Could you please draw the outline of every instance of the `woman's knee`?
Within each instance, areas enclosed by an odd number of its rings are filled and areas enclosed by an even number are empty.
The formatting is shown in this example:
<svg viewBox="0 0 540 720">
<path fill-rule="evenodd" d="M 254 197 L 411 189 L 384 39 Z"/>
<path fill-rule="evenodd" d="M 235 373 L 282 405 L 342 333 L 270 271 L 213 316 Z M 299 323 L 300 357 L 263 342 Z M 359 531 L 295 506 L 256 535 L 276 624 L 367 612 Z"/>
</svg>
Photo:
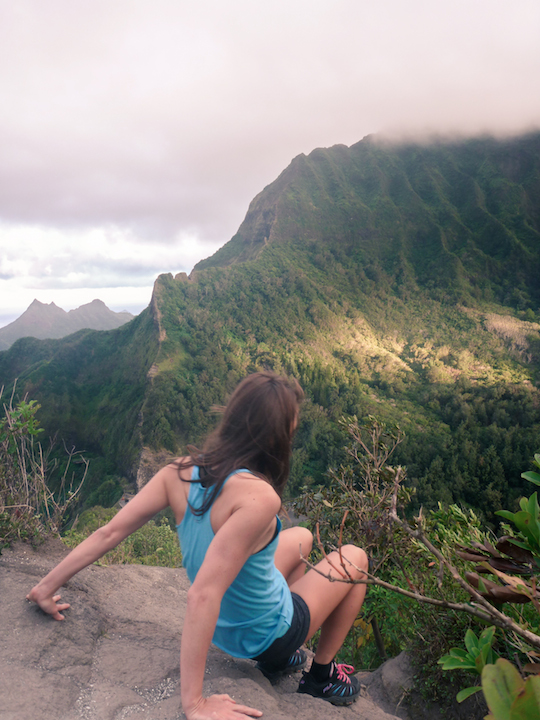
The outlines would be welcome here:
<svg viewBox="0 0 540 720">
<path fill-rule="evenodd" d="M 278 546 L 278 550 L 276 554 L 279 558 L 280 553 L 285 553 L 288 555 L 292 551 L 297 558 L 299 550 L 303 557 L 307 557 L 310 553 L 312 549 L 313 539 L 312 533 L 306 528 L 298 526 L 287 529 L 281 532 Z"/>
<path fill-rule="evenodd" d="M 341 550 L 341 554 L 345 562 L 347 568 L 351 573 L 351 570 L 355 571 L 359 576 L 368 571 L 369 561 L 367 554 L 363 549 L 355 545 L 350 544 L 342 547 Z"/>
<path fill-rule="evenodd" d="M 307 556 L 311 551 L 313 543 L 313 536 L 310 530 L 301 526 L 295 526 L 282 532 L 281 536 L 283 540 L 295 548 L 301 547 L 302 555 Z"/>
<path fill-rule="evenodd" d="M 299 526 L 296 528 L 298 535 L 299 543 L 301 547 L 301 551 L 303 556 L 305 557 L 310 554 L 312 549 L 313 543 L 313 535 L 309 529 L 304 527 Z"/>
</svg>

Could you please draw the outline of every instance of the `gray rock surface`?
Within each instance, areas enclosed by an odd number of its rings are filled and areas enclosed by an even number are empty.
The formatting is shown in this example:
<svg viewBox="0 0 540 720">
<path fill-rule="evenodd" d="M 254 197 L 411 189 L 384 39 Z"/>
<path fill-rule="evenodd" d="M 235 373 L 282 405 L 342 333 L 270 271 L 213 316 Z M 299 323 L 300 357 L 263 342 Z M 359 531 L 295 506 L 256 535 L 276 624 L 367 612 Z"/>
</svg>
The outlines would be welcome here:
<svg viewBox="0 0 540 720">
<path fill-rule="evenodd" d="M 59 541 L 50 541 L 36 550 L 20 543 L 0 556 L 0 587 L 4 610 L 0 615 L 0 720 L 180 720 L 185 717 L 181 711 L 179 693 L 179 649 L 188 585 L 184 570 L 129 565 L 108 567 L 92 566 L 81 572 L 62 589 L 62 599 L 72 604 L 64 622 L 54 621 L 24 599 L 28 590 L 66 554 L 67 550 Z M 397 680 L 383 682 L 381 673 L 362 673 L 361 680 L 366 686 L 364 694 L 353 706 L 341 708 L 296 692 L 299 675 L 286 676 L 273 686 L 256 668 L 254 662 L 234 659 L 212 647 L 207 661 L 205 693 L 226 693 L 246 704 L 261 709 L 268 720 L 330 720 L 344 718 L 363 720 L 397 720 L 394 701 L 403 694 L 403 672 L 399 671 Z M 407 718 L 400 706 L 399 718 Z"/>
<path fill-rule="evenodd" d="M 366 685 L 367 692 L 374 697 L 379 698 L 380 705 L 388 712 L 396 713 L 406 705 L 405 701 L 413 686 L 414 671 L 407 653 L 403 651 L 400 655 L 387 661 L 375 671 L 370 673 L 361 673 L 359 677 L 362 683 Z M 407 717 L 402 709 L 403 717 Z"/>
</svg>

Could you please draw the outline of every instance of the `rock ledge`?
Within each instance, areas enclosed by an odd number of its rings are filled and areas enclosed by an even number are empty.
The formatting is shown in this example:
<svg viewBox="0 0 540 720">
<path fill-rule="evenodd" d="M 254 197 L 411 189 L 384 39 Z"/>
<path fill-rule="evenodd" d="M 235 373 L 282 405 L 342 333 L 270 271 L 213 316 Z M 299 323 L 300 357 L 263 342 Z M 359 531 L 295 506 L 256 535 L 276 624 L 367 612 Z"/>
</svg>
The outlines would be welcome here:
<svg viewBox="0 0 540 720">
<path fill-rule="evenodd" d="M 4 610 L 0 617 L 0 719 L 5 720 L 178 720 L 184 719 L 179 700 L 179 649 L 188 585 L 184 570 L 133 565 L 108 567 L 92 566 L 78 574 L 62 590 L 63 599 L 72 604 L 64 622 L 54 622 L 34 605 L 24 600 L 28 590 L 68 552 L 60 541 L 50 541 L 35 550 L 22 543 L 0 555 L 0 572 Z M 205 693 L 226 692 L 244 703 L 261 709 L 269 720 L 331 720 L 345 717 L 366 720 L 402 720 L 407 718 L 405 711 L 396 705 L 407 685 L 407 672 L 363 673 L 361 678 L 366 692 L 352 707 L 339 708 L 296 692 L 299 675 L 286 676 L 273 686 L 257 670 L 254 662 L 233 659 L 212 646 L 206 669 Z"/>
</svg>

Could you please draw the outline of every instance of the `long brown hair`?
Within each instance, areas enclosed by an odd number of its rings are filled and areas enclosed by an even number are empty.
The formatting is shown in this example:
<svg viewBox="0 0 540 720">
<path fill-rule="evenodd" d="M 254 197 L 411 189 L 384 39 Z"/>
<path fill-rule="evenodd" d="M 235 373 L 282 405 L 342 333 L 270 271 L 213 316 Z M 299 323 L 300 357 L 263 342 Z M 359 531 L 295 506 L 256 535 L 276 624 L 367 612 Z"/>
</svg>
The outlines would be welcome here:
<svg viewBox="0 0 540 720">
<path fill-rule="evenodd" d="M 196 515 L 202 515 L 209 509 L 220 490 L 226 478 L 232 471 L 244 468 L 268 481 L 281 497 L 288 478 L 292 439 L 299 412 L 299 407 L 304 395 L 298 381 L 266 371 L 249 375 L 237 386 L 224 409 L 219 426 L 209 435 L 201 450 L 189 445 L 190 457 L 178 462 L 178 471 L 196 465 L 200 466 L 205 486 L 208 490 L 201 508 L 191 508 Z"/>
</svg>

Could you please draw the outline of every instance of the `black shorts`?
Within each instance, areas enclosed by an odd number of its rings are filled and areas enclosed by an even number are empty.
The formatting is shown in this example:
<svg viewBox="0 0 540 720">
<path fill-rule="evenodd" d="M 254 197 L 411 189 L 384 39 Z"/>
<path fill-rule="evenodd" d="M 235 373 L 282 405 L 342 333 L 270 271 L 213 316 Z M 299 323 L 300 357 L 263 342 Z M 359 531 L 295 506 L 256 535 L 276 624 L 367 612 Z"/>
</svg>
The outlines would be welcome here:
<svg viewBox="0 0 540 720">
<path fill-rule="evenodd" d="M 252 659 L 272 665 L 277 665 L 286 660 L 305 642 L 308 634 L 310 623 L 310 612 L 306 603 L 302 597 L 293 592 L 291 593 L 293 604 L 293 616 L 291 621 L 291 625 L 284 635 L 278 638 L 262 653 Z"/>
</svg>

